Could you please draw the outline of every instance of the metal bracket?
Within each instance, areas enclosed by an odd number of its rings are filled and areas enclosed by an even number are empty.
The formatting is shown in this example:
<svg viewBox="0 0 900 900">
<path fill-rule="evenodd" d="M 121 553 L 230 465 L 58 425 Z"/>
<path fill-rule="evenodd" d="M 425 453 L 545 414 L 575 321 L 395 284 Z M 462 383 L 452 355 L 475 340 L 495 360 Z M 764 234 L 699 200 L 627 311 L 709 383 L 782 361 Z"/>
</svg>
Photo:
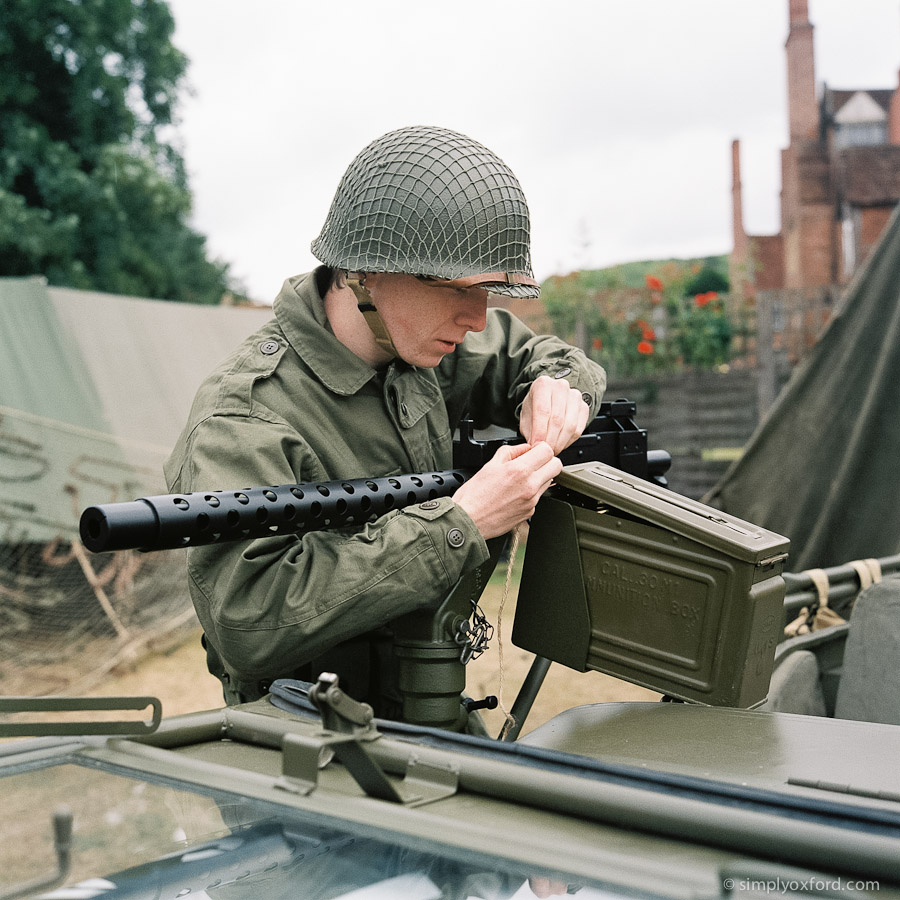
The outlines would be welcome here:
<svg viewBox="0 0 900 900">
<path fill-rule="evenodd" d="M 0 714 L 26 714 L 93 711 L 118 712 L 150 709 L 150 718 L 146 720 L 92 721 L 83 720 L 77 721 L 17 722 L 0 721 L 0 737 L 39 736 L 132 735 L 143 735 L 153 733 L 160 724 L 162 712 L 160 700 L 148 696 L 126 697 L 73 697 L 53 696 L 49 697 L 0 697 Z"/>
<path fill-rule="evenodd" d="M 441 765 L 437 762 L 428 762 L 414 753 L 409 760 L 403 785 L 408 794 L 405 804 L 411 806 L 419 806 L 454 795 L 458 791 L 459 773 L 459 766 L 454 764 Z"/>
<path fill-rule="evenodd" d="M 368 797 L 409 806 L 419 806 L 454 794 L 458 786 L 458 767 L 427 761 L 414 753 L 409 759 L 403 783 L 395 786 L 364 745 L 382 737 L 372 722 L 372 708 L 350 698 L 339 689 L 337 676 L 324 672 L 309 693 L 310 699 L 320 709 L 325 729 L 313 735 L 286 734 L 282 743 L 282 777 L 277 784 L 280 789 L 305 795 L 311 793 L 318 785 L 319 770 L 324 768 L 336 757 Z"/>
</svg>

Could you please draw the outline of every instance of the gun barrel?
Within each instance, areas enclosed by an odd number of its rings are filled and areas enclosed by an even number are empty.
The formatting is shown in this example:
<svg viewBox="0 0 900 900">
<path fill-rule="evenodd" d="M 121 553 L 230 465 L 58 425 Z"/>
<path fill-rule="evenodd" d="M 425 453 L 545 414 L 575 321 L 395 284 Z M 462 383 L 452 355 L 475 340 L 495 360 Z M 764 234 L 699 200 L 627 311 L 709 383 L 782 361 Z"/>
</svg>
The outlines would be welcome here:
<svg viewBox="0 0 900 900">
<path fill-rule="evenodd" d="M 81 541 L 93 553 L 126 549 L 161 550 L 363 524 L 397 508 L 452 494 L 471 474 L 469 470 L 456 469 L 441 472 L 327 482 L 250 488 L 237 491 L 215 491 L 145 497 L 131 502 L 98 505 L 85 509 L 80 520 Z"/>
</svg>

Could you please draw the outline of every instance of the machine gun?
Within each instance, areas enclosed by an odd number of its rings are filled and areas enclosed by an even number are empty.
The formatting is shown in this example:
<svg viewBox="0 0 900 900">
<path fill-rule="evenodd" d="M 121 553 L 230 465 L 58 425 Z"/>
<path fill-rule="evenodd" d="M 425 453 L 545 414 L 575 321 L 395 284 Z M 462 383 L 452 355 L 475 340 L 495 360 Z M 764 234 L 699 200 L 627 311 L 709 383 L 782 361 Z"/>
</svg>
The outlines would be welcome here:
<svg viewBox="0 0 900 900">
<path fill-rule="evenodd" d="M 606 402 L 583 436 L 561 455 L 565 467 L 533 516 L 517 606 L 513 642 L 537 655 L 511 712 L 518 722 L 505 736 L 514 739 L 553 660 L 580 671 L 596 670 L 648 687 L 677 699 L 713 705 L 755 706 L 765 699 L 781 622 L 784 582 L 780 576 L 788 540 L 665 489 L 668 453 L 647 451 L 647 432 L 634 424 L 634 403 Z M 464 423 L 454 447 L 454 470 L 381 478 L 158 496 L 88 508 L 81 516 L 81 540 L 93 552 L 131 548 L 156 550 L 360 525 L 397 508 L 451 494 L 505 443 L 516 443 L 518 438 L 476 439 L 470 423 Z M 504 548 L 505 539 L 489 541 L 490 559 L 462 577 L 439 606 L 403 616 L 393 623 L 405 722 L 461 730 L 470 709 L 490 704 L 491 698 L 460 708 L 467 662 L 483 651 L 492 630 L 478 607 L 479 599 Z"/>
<path fill-rule="evenodd" d="M 454 469 L 441 472 L 324 482 L 152 496 L 129 502 L 92 506 L 83 511 L 80 522 L 81 541 L 94 553 L 127 549 L 154 551 L 365 524 L 397 508 L 450 495 L 488 461 L 502 444 L 523 442 L 520 437 L 477 439 L 472 420 L 463 420 L 454 447 Z M 647 432 L 634 424 L 635 404 L 623 400 L 603 403 L 598 415 L 577 441 L 559 455 L 564 465 L 590 461 L 602 462 L 643 478 L 651 477 L 662 485 L 671 460 L 666 451 L 647 452 Z"/>
</svg>

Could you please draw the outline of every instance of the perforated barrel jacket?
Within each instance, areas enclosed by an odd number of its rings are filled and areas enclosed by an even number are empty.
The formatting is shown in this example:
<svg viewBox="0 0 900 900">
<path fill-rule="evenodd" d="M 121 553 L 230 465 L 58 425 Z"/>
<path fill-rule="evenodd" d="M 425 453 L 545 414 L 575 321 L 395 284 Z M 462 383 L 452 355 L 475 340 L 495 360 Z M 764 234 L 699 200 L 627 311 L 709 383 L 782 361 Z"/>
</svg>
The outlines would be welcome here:
<svg viewBox="0 0 900 900">
<path fill-rule="evenodd" d="M 472 334 L 434 369 L 415 368 L 397 359 L 378 372 L 337 341 L 327 321 L 315 272 L 287 280 L 274 304 L 274 319 L 248 339 L 206 379 L 196 395 L 190 418 L 164 470 L 170 491 L 180 493 L 436 471 L 452 468 L 452 433 L 465 412 L 480 426 L 490 423 L 517 428 L 517 412 L 534 378 L 561 373 L 583 393 L 596 414 L 605 384 L 604 370 L 554 336 L 537 336 L 503 309 L 489 309 L 485 331 Z M 193 548 L 188 551 L 189 588 L 204 634 L 210 670 L 222 680 L 229 703 L 257 699 L 276 677 L 314 677 L 321 670 L 336 671 L 351 694 L 372 703 L 379 715 L 396 715 L 390 622 L 399 616 L 438 603 L 464 572 L 488 559 L 487 546 L 468 515 L 448 497 L 436 503 L 394 510 L 362 528 L 315 532 Z"/>
</svg>

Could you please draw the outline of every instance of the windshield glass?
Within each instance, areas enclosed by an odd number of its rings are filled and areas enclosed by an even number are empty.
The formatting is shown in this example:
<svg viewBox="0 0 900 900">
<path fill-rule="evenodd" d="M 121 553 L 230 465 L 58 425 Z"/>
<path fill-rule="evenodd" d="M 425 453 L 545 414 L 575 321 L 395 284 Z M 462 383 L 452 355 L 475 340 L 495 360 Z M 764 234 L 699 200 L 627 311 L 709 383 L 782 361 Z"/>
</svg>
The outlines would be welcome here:
<svg viewBox="0 0 900 900">
<path fill-rule="evenodd" d="M 0 781 L 3 811 L 0 821 L 0 897 L 14 886 L 53 874 L 56 866 L 50 823 L 53 812 L 63 803 L 73 812 L 72 868 L 63 885 L 32 895 L 50 898 L 135 897 L 148 898 L 228 898 L 381 900 L 402 897 L 411 900 L 521 898 L 576 891 L 584 898 L 617 896 L 564 874 L 530 872 L 515 868 L 509 861 L 397 835 L 315 817 L 259 801 L 215 791 L 196 792 L 179 783 L 146 780 L 71 763 L 16 773 Z"/>
</svg>

